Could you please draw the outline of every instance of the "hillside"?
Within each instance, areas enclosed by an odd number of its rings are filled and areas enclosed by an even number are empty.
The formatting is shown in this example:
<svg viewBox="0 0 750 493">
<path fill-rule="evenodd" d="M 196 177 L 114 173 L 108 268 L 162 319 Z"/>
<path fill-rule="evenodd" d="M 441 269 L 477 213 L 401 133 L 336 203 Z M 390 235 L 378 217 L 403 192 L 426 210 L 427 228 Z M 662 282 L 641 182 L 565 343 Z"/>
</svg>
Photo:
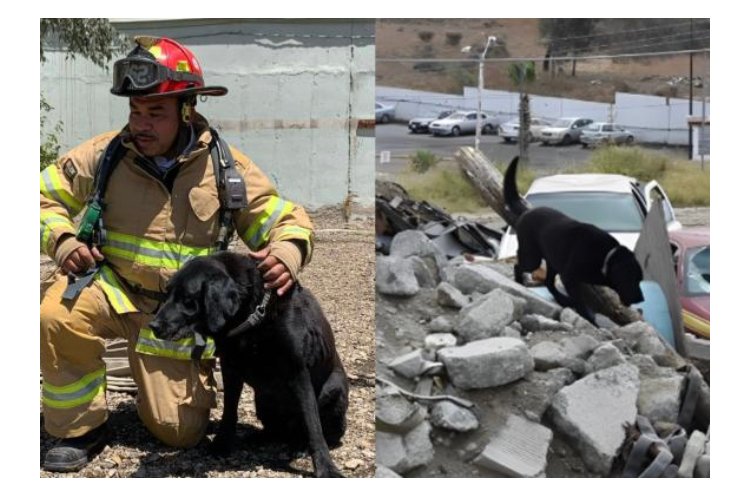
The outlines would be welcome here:
<svg viewBox="0 0 750 493">
<path fill-rule="evenodd" d="M 376 84 L 380 85 L 459 94 L 464 86 L 474 86 L 477 82 L 477 65 L 475 61 L 489 36 L 496 36 L 500 43 L 488 53 L 485 68 L 485 87 L 491 89 L 515 90 L 507 74 L 508 62 L 493 62 L 491 58 L 524 57 L 544 57 L 547 48 L 540 34 L 538 19 L 383 19 L 376 22 Z M 572 62 L 561 63 L 557 70 L 544 72 L 541 62 L 537 62 L 537 80 L 528 88 L 531 94 L 558 96 L 605 102 L 613 101 L 615 91 L 685 98 L 689 98 L 689 55 L 670 56 L 641 58 L 582 60 L 577 62 L 575 78 L 571 74 Z M 652 28 L 641 30 L 632 29 L 631 40 L 608 43 L 611 49 L 622 48 L 618 53 L 633 52 L 635 48 L 646 49 L 650 46 L 662 51 L 653 41 L 658 33 Z M 693 61 L 693 74 L 696 82 L 693 93 L 694 100 L 702 99 L 704 90 L 709 91 L 710 65 L 710 54 L 695 54 Z M 465 58 L 468 63 L 444 63 L 424 61 L 423 59 L 458 59 Z M 421 59 L 421 61 L 387 62 L 389 58 Z M 463 53 L 461 49 L 469 45 L 473 46 L 470 53 Z M 605 26 L 612 25 L 611 29 L 618 29 L 614 21 Z M 703 35 L 703 44 L 708 45 L 707 35 Z M 622 30 L 620 36 L 627 35 L 628 30 Z M 679 40 L 678 35 L 664 35 Z M 699 76 L 705 85 L 698 81 Z"/>
</svg>

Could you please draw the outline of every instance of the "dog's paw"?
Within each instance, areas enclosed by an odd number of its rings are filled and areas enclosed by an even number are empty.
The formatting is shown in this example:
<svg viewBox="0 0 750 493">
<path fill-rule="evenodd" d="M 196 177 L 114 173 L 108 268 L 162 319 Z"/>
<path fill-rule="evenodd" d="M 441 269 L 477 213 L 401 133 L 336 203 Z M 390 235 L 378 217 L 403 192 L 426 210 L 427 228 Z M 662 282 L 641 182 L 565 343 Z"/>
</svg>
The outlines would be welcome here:
<svg viewBox="0 0 750 493">
<path fill-rule="evenodd" d="M 234 438 L 229 438 L 217 435 L 211 443 L 209 449 L 212 455 L 225 457 L 229 455 L 233 447 Z"/>
<path fill-rule="evenodd" d="M 337 469 L 335 465 L 332 464 L 328 466 L 323 466 L 315 470 L 315 476 L 319 478 L 344 478 L 345 476 Z"/>
</svg>

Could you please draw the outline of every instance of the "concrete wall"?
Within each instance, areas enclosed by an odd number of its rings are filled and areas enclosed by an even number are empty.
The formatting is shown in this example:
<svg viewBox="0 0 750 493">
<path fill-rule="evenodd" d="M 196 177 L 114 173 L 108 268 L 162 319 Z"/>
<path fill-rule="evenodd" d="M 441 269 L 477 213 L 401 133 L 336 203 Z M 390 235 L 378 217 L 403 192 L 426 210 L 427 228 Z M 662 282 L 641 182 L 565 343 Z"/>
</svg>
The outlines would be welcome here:
<svg viewBox="0 0 750 493">
<path fill-rule="evenodd" d="M 688 145 L 689 138 L 687 121 L 689 104 L 688 100 L 616 92 L 614 104 L 532 95 L 530 97 L 531 111 L 534 116 L 554 118 L 567 116 L 588 117 L 598 121 L 611 121 L 622 125 L 632 131 L 637 141 L 648 143 L 678 145 Z M 462 95 L 454 95 L 387 87 L 376 87 L 376 98 L 396 106 L 396 119 L 406 120 L 419 116 L 433 116 L 440 111 L 452 108 L 470 110 L 477 108 L 477 88 L 465 87 Z M 483 89 L 482 96 L 482 110 L 497 114 L 502 122 L 517 117 L 519 93 Z M 699 115 L 702 111 L 700 101 L 694 101 L 693 111 Z M 710 116 L 710 104 L 706 104 L 706 115 Z"/>
<path fill-rule="evenodd" d="M 137 21 L 115 22 L 115 26 L 125 35 L 150 34 L 170 37 L 188 46 L 201 62 L 207 84 L 228 86 L 229 95 L 198 102 L 198 109 L 221 133 L 224 138 L 250 156 L 277 185 L 283 195 L 310 208 L 342 204 L 350 196 L 359 204 L 367 207 L 374 205 L 374 127 L 375 53 L 374 20 L 279 20 L 183 19 L 167 21 Z M 111 75 L 83 59 L 66 59 L 65 54 L 51 45 L 47 52 L 48 61 L 41 66 L 41 88 L 48 102 L 55 108 L 48 120 L 53 123 L 60 119 L 65 126 L 61 141 L 64 151 L 98 133 L 122 127 L 127 122 L 128 100 L 110 95 Z"/>
</svg>

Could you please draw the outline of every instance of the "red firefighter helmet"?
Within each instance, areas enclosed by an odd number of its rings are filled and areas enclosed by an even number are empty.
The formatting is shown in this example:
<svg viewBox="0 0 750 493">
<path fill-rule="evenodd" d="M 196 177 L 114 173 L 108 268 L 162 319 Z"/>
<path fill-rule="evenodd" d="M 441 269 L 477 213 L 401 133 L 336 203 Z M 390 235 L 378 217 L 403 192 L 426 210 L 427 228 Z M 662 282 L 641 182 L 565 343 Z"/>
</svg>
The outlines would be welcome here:
<svg viewBox="0 0 750 493">
<path fill-rule="evenodd" d="M 137 45 L 126 57 L 115 62 L 113 70 L 113 83 L 111 94 L 122 96 L 154 97 L 203 95 L 222 96 L 228 92 L 227 88 L 220 86 L 205 86 L 202 70 L 195 56 L 189 49 L 169 38 L 158 38 L 146 36 L 139 36 L 134 39 Z"/>
</svg>

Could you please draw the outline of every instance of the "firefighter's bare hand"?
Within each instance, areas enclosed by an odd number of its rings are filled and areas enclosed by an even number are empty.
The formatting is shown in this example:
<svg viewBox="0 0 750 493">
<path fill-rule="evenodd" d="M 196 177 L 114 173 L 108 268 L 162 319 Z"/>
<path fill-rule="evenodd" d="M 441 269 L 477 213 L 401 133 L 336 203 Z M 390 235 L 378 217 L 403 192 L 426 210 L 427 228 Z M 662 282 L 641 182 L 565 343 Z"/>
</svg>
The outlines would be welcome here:
<svg viewBox="0 0 750 493">
<path fill-rule="evenodd" d="M 260 261 L 258 267 L 263 275 L 265 289 L 276 289 L 277 295 L 281 296 L 287 292 L 292 286 L 294 281 L 287 267 L 273 255 L 269 255 L 270 247 L 266 247 L 258 251 L 254 252 L 251 251 L 249 255 L 256 260 Z"/>
<path fill-rule="evenodd" d="M 91 248 L 85 246 L 81 246 L 72 252 L 63 262 L 62 269 L 65 273 L 78 273 L 83 272 L 95 266 L 97 261 L 103 261 L 104 257 L 95 246 Z"/>
</svg>

